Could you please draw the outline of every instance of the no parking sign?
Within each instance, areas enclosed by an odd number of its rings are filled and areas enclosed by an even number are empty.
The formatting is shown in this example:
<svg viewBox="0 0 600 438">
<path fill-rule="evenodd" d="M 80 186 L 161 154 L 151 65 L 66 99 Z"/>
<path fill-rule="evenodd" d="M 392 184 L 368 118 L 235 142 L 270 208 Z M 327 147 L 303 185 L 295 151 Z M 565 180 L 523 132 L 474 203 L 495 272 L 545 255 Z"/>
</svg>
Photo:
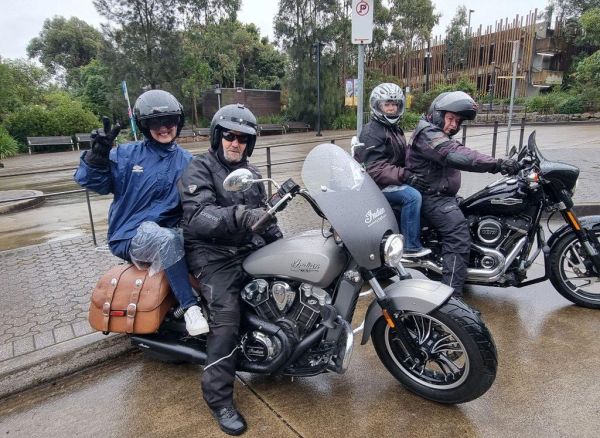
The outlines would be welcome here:
<svg viewBox="0 0 600 438">
<path fill-rule="evenodd" d="M 351 38 L 353 44 L 369 44 L 372 42 L 373 24 L 373 18 L 374 0 L 352 0 L 352 33 Z"/>
</svg>

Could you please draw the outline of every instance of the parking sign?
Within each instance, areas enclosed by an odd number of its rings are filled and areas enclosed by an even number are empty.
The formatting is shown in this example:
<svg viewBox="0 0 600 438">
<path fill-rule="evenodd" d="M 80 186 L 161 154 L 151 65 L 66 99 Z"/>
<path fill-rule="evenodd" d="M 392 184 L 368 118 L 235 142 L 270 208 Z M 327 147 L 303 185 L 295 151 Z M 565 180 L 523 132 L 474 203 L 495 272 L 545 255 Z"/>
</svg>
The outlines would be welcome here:
<svg viewBox="0 0 600 438">
<path fill-rule="evenodd" d="M 353 44 L 369 44 L 372 42 L 373 24 L 373 18 L 374 0 L 352 0 L 352 33 L 351 38 Z"/>
</svg>

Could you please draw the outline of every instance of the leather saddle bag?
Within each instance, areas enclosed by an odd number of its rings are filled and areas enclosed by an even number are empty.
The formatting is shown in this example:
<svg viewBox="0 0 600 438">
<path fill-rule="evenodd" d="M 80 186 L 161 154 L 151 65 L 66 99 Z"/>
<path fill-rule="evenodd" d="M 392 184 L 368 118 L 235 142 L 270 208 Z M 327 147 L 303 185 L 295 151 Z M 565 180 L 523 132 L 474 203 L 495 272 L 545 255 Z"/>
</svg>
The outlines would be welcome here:
<svg viewBox="0 0 600 438">
<path fill-rule="evenodd" d="M 168 281 L 163 271 L 149 277 L 148 272 L 140 270 L 131 264 L 121 264 L 113 267 L 101 277 L 93 291 L 88 317 L 90 325 L 95 329 L 104 333 L 113 332 L 118 333 L 141 334 L 153 333 L 157 331 L 166 314 L 176 301 L 170 289 Z"/>
</svg>

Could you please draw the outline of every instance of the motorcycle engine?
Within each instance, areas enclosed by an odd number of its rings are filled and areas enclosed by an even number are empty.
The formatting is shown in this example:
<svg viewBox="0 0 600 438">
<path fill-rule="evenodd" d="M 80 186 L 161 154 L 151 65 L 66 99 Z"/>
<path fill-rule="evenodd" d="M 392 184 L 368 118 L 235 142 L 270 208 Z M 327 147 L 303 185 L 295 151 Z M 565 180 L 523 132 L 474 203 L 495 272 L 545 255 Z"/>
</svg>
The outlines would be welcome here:
<svg viewBox="0 0 600 438">
<path fill-rule="evenodd" d="M 511 240 L 519 238 L 528 233 L 532 223 L 529 218 L 517 218 L 495 217 L 487 216 L 489 217 L 469 217 L 473 239 L 473 243 L 484 246 L 493 248 L 497 248 Z"/>
<path fill-rule="evenodd" d="M 255 279 L 246 285 L 242 291 L 241 296 L 242 300 L 253 308 L 259 317 L 267 321 L 280 325 L 288 335 L 296 341 L 300 340 L 303 336 L 311 330 L 319 319 L 322 306 L 332 303 L 331 295 L 326 291 L 307 283 L 293 282 L 274 280 L 270 282 L 264 279 Z M 254 361 L 261 361 L 270 360 L 278 354 L 281 348 L 280 342 L 276 337 L 267 335 L 257 329 L 243 336 L 242 341 L 242 350 L 248 359 Z"/>
</svg>

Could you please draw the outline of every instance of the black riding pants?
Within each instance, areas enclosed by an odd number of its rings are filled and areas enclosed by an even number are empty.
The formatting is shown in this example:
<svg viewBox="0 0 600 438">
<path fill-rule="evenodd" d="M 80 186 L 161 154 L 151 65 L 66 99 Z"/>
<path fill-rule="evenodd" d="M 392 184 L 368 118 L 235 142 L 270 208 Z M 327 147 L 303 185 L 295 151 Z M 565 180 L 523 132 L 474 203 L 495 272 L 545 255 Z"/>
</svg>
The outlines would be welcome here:
<svg viewBox="0 0 600 438">
<path fill-rule="evenodd" d="M 209 310 L 208 319 L 210 330 L 207 340 L 207 361 L 201 379 L 204 400 L 212 410 L 233 405 L 233 390 L 236 367 L 236 350 L 238 343 L 240 320 L 240 292 L 244 285 L 247 277 L 242 268 L 242 258 L 238 257 L 205 266 L 199 276 L 200 292 Z"/>
<path fill-rule="evenodd" d="M 454 294 L 458 296 L 462 295 L 464 283 L 466 278 L 471 245 L 471 241 L 468 223 L 458 205 L 457 199 L 453 196 L 435 195 L 423 195 L 421 213 L 426 219 L 438 232 L 442 245 L 442 282 L 454 288 Z"/>
</svg>

